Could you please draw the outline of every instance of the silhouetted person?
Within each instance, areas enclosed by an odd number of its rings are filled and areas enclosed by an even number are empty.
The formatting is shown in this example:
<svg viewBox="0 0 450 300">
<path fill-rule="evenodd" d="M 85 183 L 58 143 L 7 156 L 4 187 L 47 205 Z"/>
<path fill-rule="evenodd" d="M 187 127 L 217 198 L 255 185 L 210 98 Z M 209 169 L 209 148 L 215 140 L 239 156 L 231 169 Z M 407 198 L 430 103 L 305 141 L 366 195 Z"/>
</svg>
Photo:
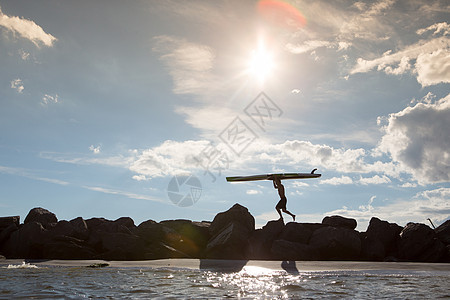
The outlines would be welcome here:
<svg viewBox="0 0 450 300">
<path fill-rule="evenodd" d="M 293 217 L 294 222 L 295 220 L 295 215 L 288 211 L 286 207 L 287 205 L 287 199 L 285 195 L 285 190 L 279 178 L 275 176 L 273 182 L 274 186 L 278 191 L 279 197 L 280 195 L 280 200 L 275 207 L 277 211 L 280 216 L 280 219 L 283 219 L 281 211 L 282 212 L 286 213 Z"/>
</svg>

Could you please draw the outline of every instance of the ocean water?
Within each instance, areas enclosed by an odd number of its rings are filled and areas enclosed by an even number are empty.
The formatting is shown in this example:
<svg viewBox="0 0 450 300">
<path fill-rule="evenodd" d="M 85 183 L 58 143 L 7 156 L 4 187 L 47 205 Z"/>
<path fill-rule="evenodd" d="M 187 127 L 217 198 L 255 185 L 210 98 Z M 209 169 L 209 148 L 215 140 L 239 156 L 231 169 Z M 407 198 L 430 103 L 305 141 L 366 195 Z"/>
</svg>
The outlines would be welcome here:
<svg viewBox="0 0 450 300">
<path fill-rule="evenodd" d="M 164 299 L 323 299 L 450 299 L 450 271 L 384 270 L 358 271 L 347 270 L 335 271 L 299 271 L 295 268 L 283 270 L 275 270 L 254 266 L 245 266 L 237 270 L 220 271 L 184 268 L 113 267 L 96 268 L 57 266 L 44 266 L 24 263 L 0 267 L 0 299 L 32 298 L 37 299 L 81 299 L 85 298 L 116 299 L 147 299 L 151 298 Z"/>
</svg>

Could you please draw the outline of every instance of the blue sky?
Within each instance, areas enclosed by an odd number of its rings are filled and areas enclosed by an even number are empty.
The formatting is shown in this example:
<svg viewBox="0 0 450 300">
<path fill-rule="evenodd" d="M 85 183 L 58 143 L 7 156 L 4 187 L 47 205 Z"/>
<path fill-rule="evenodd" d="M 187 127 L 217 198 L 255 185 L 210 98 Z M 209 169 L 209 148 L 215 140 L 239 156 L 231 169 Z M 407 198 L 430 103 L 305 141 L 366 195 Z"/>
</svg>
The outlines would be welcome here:
<svg viewBox="0 0 450 300">
<path fill-rule="evenodd" d="M 372 215 L 404 226 L 409 221 L 426 223 L 429 217 L 438 225 L 450 217 L 450 23 L 450 7 L 447 1 L 284 1 L 200 1 L 50 1 L 0 0 L 0 215 L 20 215 L 23 219 L 31 208 L 41 206 L 55 213 L 60 219 L 131 216 L 137 224 L 150 218 L 157 221 L 171 219 L 212 220 L 215 215 L 237 203 L 247 206 L 259 226 L 279 217 L 274 209 L 278 196 L 270 181 L 229 184 L 224 177 L 279 172 L 308 172 L 316 167 L 323 176 L 319 179 L 285 181 L 289 208 L 300 222 L 320 222 L 324 216 L 337 214 L 358 219 L 358 230 L 365 230 Z M 201 184 L 201 194 L 193 205 L 186 207 L 174 205 L 168 195 L 168 185 L 173 177 L 186 174 L 196 177 Z M 181 194 L 190 192 L 184 184 Z"/>
</svg>

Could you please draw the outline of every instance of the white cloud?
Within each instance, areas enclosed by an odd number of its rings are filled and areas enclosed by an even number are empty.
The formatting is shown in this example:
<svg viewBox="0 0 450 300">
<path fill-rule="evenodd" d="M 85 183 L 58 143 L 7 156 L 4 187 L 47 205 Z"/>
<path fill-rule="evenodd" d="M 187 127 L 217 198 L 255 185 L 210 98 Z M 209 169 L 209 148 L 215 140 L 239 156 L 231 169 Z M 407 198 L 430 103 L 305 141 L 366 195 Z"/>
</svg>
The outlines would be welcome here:
<svg viewBox="0 0 450 300">
<path fill-rule="evenodd" d="M 450 40 L 445 37 L 439 37 L 428 40 L 422 40 L 399 51 L 394 53 L 388 51 L 380 57 L 372 60 L 365 60 L 361 58 L 357 58 L 357 63 L 350 72 L 350 74 L 363 73 L 368 72 L 375 68 L 379 71 L 383 71 L 388 74 L 399 75 L 409 71 L 417 75 L 418 82 L 423 86 L 427 86 L 442 83 L 450 83 Z M 410 62 L 416 60 L 414 68 L 412 68 Z"/>
<path fill-rule="evenodd" d="M 416 62 L 417 78 L 418 82 L 423 86 L 429 86 L 441 83 L 450 83 L 450 51 L 447 49 L 443 49 L 430 53 L 424 53 L 419 55 Z"/>
<path fill-rule="evenodd" d="M 344 175 L 340 177 L 335 177 L 328 179 L 321 180 L 321 184 L 339 185 L 348 184 L 353 184 L 353 180 L 349 177 Z"/>
<path fill-rule="evenodd" d="M 258 190 L 250 189 L 251 190 L 247 190 L 246 193 L 248 195 L 253 195 L 262 194 L 262 191 Z"/>
<path fill-rule="evenodd" d="M 19 50 L 19 54 L 21 58 L 21 59 L 25 61 L 30 59 L 30 53 L 29 53 L 22 49 Z"/>
<path fill-rule="evenodd" d="M 53 36 L 45 32 L 42 28 L 33 21 L 18 17 L 14 16 L 11 17 L 6 15 L 2 12 L 0 7 L 0 26 L 13 33 L 13 34 L 17 34 L 24 38 L 29 40 L 37 46 L 44 45 L 50 48 L 57 39 Z"/>
<path fill-rule="evenodd" d="M 46 94 L 42 97 L 41 105 L 47 105 L 53 103 L 57 103 L 59 102 L 59 98 L 57 94 L 54 96 Z"/>
<path fill-rule="evenodd" d="M 384 128 L 385 134 L 382 138 L 378 148 L 382 152 L 390 153 L 394 161 L 399 163 L 406 172 L 411 173 L 418 182 L 423 184 L 439 182 L 445 182 L 450 180 L 450 141 L 448 132 L 450 127 L 450 94 L 445 97 L 433 103 L 418 103 L 414 106 L 408 107 L 401 111 L 390 115 L 388 121 L 388 125 Z"/>
<path fill-rule="evenodd" d="M 426 28 L 417 30 L 416 34 L 421 35 L 429 31 L 434 31 L 432 35 L 436 35 L 440 33 L 445 36 L 450 34 L 450 25 L 445 22 L 441 22 L 443 23 L 437 23 L 430 26 Z"/>
<path fill-rule="evenodd" d="M 128 168 L 131 163 L 135 160 L 137 153 L 130 151 L 128 155 L 102 156 L 83 155 L 78 153 L 68 153 L 46 152 L 42 152 L 38 155 L 42 158 L 52 160 L 57 162 L 74 164 L 85 165 L 90 165 L 94 164 L 110 166 L 115 167 L 119 167 Z"/>
<path fill-rule="evenodd" d="M 101 147 L 100 145 L 96 147 L 93 145 L 92 144 L 89 148 L 89 150 L 90 150 L 95 154 L 99 154 L 101 151 Z"/>
<path fill-rule="evenodd" d="M 352 15 L 347 12 L 345 13 L 350 16 L 340 24 L 340 39 L 347 41 L 351 41 L 355 39 L 378 40 L 386 39 L 386 35 L 390 33 L 390 28 L 382 22 L 380 22 L 380 15 L 384 14 L 391 9 L 395 2 L 395 0 L 381 0 L 367 7 L 367 5 L 359 2 L 354 6 L 359 10 L 357 14 Z"/>
<path fill-rule="evenodd" d="M 168 140 L 159 146 L 142 151 L 132 163 L 130 164 L 129 169 L 137 174 L 146 176 L 146 178 L 159 177 L 189 172 L 189 169 L 198 168 L 204 158 L 202 155 L 203 151 L 208 148 L 208 141 L 192 141 L 178 142 Z M 198 161 L 195 160 L 196 157 Z"/>
<path fill-rule="evenodd" d="M 159 198 L 153 197 L 146 195 L 138 194 L 125 191 L 106 188 L 102 187 L 94 186 L 83 186 L 83 188 L 93 191 L 98 192 L 115 195 L 122 196 L 132 199 L 144 200 L 156 202 L 160 203 L 169 204 L 168 201 L 163 200 Z"/>
<path fill-rule="evenodd" d="M 152 49 L 157 52 L 162 53 L 161 58 L 168 66 L 170 75 L 171 75 L 174 83 L 174 93 L 179 94 L 188 94 L 186 93 L 202 94 L 203 90 L 211 86 L 214 81 L 211 71 L 214 65 L 215 55 L 213 49 L 207 46 L 186 41 L 186 40 L 168 36 L 155 36 L 156 46 Z"/>
<path fill-rule="evenodd" d="M 11 81 L 11 88 L 16 90 L 18 93 L 22 93 L 24 89 L 23 83 L 21 79 L 16 79 Z"/>
<path fill-rule="evenodd" d="M 33 170 L 29 170 L 21 168 L 6 167 L 0 165 L 0 173 L 2 173 L 19 176 L 35 180 L 51 183 L 61 185 L 68 185 L 69 183 L 65 181 L 59 179 L 51 178 L 46 177 L 35 174 L 37 172 Z"/>
<path fill-rule="evenodd" d="M 332 46 L 332 43 L 327 41 L 315 40 L 309 40 L 299 44 L 294 44 L 290 43 L 286 44 L 286 49 L 290 52 L 295 54 L 299 54 L 309 52 L 319 48 Z"/>
<path fill-rule="evenodd" d="M 390 183 L 391 181 L 388 177 L 384 175 L 380 176 L 379 175 L 375 175 L 375 176 L 369 178 L 365 178 L 361 177 L 358 182 L 364 185 L 375 184 L 381 184 Z"/>
</svg>

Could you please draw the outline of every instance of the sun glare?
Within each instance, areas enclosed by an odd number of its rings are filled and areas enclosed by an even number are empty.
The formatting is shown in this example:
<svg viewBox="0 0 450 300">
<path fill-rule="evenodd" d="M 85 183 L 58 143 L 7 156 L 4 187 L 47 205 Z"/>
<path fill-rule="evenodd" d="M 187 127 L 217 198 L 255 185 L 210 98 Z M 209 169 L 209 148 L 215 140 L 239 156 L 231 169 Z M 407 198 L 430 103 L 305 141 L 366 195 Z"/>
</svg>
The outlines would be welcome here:
<svg viewBox="0 0 450 300">
<path fill-rule="evenodd" d="M 264 83 L 264 82 L 274 69 L 274 59 L 273 54 L 266 50 L 264 47 L 260 46 L 260 47 L 252 52 L 249 62 L 248 70 L 251 76 L 255 78 L 259 83 Z"/>
</svg>

